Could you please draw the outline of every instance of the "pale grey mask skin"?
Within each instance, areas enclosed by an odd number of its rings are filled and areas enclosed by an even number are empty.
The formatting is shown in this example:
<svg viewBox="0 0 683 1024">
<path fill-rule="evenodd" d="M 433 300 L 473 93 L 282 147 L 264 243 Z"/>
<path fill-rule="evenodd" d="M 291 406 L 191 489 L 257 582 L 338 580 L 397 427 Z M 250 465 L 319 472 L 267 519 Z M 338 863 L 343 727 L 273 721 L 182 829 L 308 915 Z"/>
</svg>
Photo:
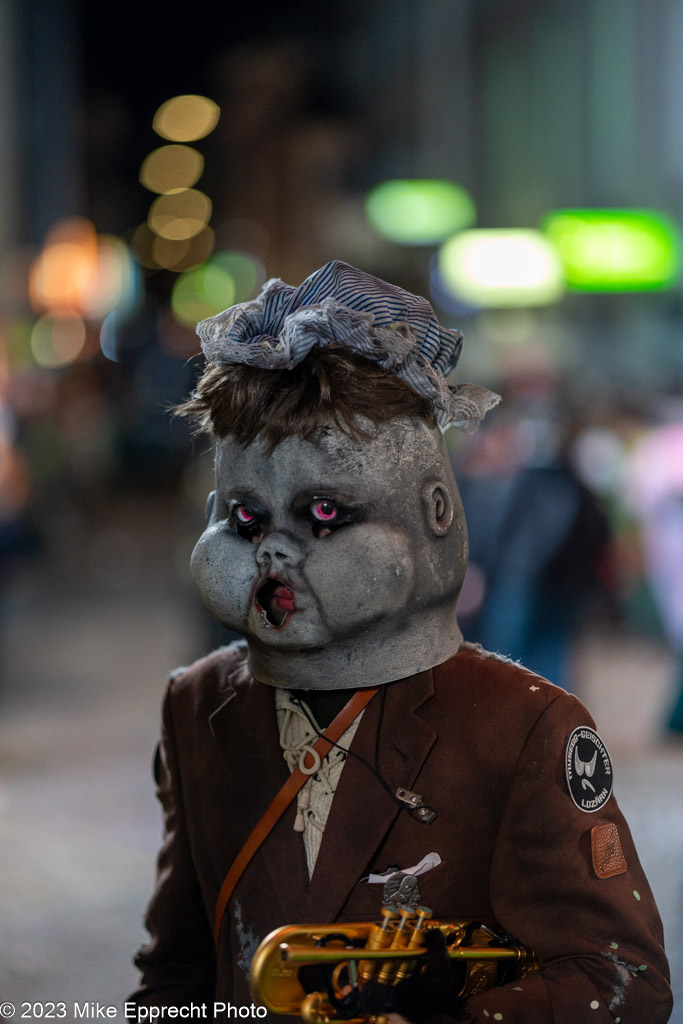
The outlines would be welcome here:
<svg viewBox="0 0 683 1024">
<path fill-rule="evenodd" d="M 395 681 L 440 664 L 457 651 L 463 639 L 454 612 L 466 565 L 467 545 L 464 515 L 442 436 L 419 419 L 401 418 L 382 426 L 371 440 L 351 440 L 337 430 L 324 430 L 316 444 L 288 437 L 270 455 L 259 438 L 245 450 L 228 437 L 216 443 L 216 489 L 207 526 L 192 555 L 192 578 L 203 604 L 218 621 L 247 637 L 251 673 L 266 684 L 309 689 L 359 688 Z"/>
</svg>

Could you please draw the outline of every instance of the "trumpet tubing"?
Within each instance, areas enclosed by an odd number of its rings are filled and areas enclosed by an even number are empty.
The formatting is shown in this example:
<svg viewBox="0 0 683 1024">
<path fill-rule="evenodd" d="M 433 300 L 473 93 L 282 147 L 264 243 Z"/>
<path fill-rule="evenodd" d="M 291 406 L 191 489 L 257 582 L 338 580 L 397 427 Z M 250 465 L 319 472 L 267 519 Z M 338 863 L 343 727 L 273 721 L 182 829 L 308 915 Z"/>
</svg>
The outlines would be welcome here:
<svg viewBox="0 0 683 1024">
<path fill-rule="evenodd" d="M 330 1024 L 337 1019 L 335 1003 L 349 991 L 360 988 L 371 979 L 383 984 L 395 984 L 420 972 L 427 955 L 425 936 L 431 929 L 439 929 L 444 938 L 445 953 L 456 966 L 459 995 L 468 996 L 511 980 L 521 978 L 539 967 L 532 952 L 525 947 L 477 922 L 432 920 L 430 909 L 420 907 L 414 912 L 405 908 L 397 912 L 384 908 L 381 922 L 346 922 L 329 925 L 290 925 L 272 931 L 259 945 L 252 962 L 250 977 L 251 992 L 255 1003 L 264 1006 L 273 1014 L 299 1016 L 308 1024 Z M 313 982 L 299 975 L 315 964 L 328 972 Z M 369 1024 L 370 1016 L 353 1017 L 349 1024 Z M 308 991 L 313 986 L 327 991 Z"/>
</svg>

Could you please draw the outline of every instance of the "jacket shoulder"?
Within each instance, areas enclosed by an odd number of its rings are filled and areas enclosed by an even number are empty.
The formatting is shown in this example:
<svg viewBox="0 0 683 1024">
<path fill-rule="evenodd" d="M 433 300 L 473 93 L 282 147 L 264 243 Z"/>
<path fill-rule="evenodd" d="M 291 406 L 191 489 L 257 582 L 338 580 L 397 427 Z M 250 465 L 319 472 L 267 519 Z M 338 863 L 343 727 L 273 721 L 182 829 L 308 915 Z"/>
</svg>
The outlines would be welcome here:
<svg viewBox="0 0 683 1024">
<path fill-rule="evenodd" d="M 214 704 L 225 699 L 236 690 L 252 681 L 247 664 L 248 649 L 245 641 L 239 641 L 217 649 L 188 666 L 177 668 L 169 674 L 168 693 L 172 702 L 190 700 L 196 708 L 205 703 Z"/>
<path fill-rule="evenodd" d="M 498 721 L 504 728 L 513 722 L 519 727 L 531 728 L 538 719 L 552 707 L 555 714 L 584 720 L 587 725 L 594 723 L 586 707 L 573 695 L 518 663 L 482 648 L 479 644 L 463 643 L 456 656 L 435 672 L 441 677 L 441 683 L 448 691 L 458 691 L 464 706 L 468 706 L 480 713 L 487 708 L 489 712 L 489 722 Z"/>
<path fill-rule="evenodd" d="M 433 670 L 435 701 L 425 703 L 423 714 L 427 715 L 450 759 L 461 758 L 462 770 L 474 770 L 473 779 L 486 779 L 501 801 L 505 801 L 526 749 L 534 765 L 534 771 L 545 773 L 562 785 L 565 743 L 568 737 L 578 727 L 596 728 L 591 715 L 577 698 L 520 665 L 494 655 L 477 646 L 467 644 L 448 662 Z"/>
<path fill-rule="evenodd" d="M 520 663 L 498 653 L 486 650 L 480 644 L 464 642 L 456 656 L 459 672 L 465 672 L 481 685 L 488 685 L 513 692 L 528 690 L 533 693 L 543 691 L 547 698 L 552 699 L 566 692 L 545 678 L 540 676 Z"/>
</svg>

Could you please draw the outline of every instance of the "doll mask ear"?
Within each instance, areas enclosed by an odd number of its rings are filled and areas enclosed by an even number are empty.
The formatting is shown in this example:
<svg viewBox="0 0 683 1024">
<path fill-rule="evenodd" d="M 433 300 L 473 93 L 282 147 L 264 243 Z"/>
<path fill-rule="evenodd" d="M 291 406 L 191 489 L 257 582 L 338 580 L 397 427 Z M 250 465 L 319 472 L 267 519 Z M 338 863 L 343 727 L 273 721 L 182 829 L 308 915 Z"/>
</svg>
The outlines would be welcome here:
<svg viewBox="0 0 683 1024">
<path fill-rule="evenodd" d="M 216 494 L 215 490 L 212 490 L 208 495 L 206 502 L 205 511 L 205 516 L 207 525 L 211 520 L 215 506 Z"/>
<path fill-rule="evenodd" d="M 438 537 L 445 536 L 448 532 L 452 524 L 454 516 L 454 510 L 452 498 L 447 486 L 443 481 L 433 480 L 423 484 L 421 495 L 423 508 L 428 527 L 433 534 Z"/>
</svg>

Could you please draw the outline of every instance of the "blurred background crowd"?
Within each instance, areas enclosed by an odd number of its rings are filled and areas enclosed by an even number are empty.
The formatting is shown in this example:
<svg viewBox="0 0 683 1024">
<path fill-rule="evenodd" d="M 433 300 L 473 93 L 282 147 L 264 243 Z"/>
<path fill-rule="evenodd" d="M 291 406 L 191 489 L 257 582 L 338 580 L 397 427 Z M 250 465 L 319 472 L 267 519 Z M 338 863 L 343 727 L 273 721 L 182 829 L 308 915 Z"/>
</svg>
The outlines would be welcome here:
<svg viewBox="0 0 683 1024">
<path fill-rule="evenodd" d="M 0 4 L 0 769 L 0 836 L 6 873 L 0 889 L 6 931 L 0 976 L 10 998 L 121 998 L 125 993 L 129 947 L 142 939 L 139 921 L 159 828 L 148 775 L 164 672 L 225 640 L 191 597 L 186 563 L 202 522 L 212 455 L 168 410 L 189 392 L 201 366 L 195 322 L 254 295 L 269 276 L 294 284 L 335 257 L 429 297 L 442 323 L 465 331 L 465 350 L 454 379 L 481 383 L 505 399 L 471 438 L 448 438 L 470 526 L 471 562 L 460 606 L 466 637 L 523 661 L 603 711 L 607 736 L 621 750 L 646 864 L 657 878 L 681 988 L 681 747 L 683 728 L 683 119 L 683 6 L 679 0 L 367 0 L 171 4 L 69 0 L 3 0 Z"/>
</svg>

